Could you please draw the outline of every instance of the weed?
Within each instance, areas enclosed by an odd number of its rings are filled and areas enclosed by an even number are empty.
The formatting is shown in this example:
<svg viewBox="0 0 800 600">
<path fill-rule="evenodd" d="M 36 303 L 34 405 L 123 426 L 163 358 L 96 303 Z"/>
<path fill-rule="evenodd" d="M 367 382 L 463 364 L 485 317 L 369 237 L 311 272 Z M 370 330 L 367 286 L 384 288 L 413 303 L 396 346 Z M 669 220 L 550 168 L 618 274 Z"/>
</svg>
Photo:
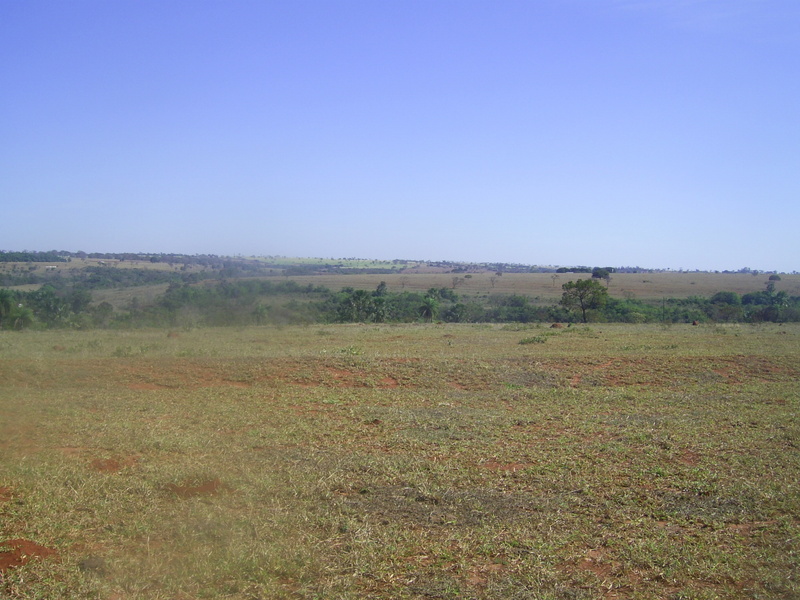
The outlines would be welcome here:
<svg viewBox="0 0 800 600">
<path fill-rule="evenodd" d="M 545 343 L 550 335 L 548 334 L 542 334 L 544 335 L 539 335 L 531 337 L 524 338 L 518 342 L 522 345 L 533 344 L 541 344 Z"/>
<path fill-rule="evenodd" d="M 348 347 L 340 348 L 337 352 L 341 354 L 352 356 L 359 356 L 364 354 L 364 350 L 357 346 L 346 346 Z"/>
</svg>

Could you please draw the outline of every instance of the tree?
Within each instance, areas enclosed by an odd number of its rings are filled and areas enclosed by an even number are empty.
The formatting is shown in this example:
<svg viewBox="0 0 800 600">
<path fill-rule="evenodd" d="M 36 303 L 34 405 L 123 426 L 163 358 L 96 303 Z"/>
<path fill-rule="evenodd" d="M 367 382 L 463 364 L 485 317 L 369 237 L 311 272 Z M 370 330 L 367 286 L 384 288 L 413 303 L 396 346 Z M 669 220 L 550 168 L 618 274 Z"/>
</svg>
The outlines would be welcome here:
<svg viewBox="0 0 800 600">
<path fill-rule="evenodd" d="M 13 307 L 15 306 L 13 293 L 9 290 L 4 289 L 0 289 L 0 328 L 2 328 L 4 320 L 11 316 Z"/>
<path fill-rule="evenodd" d="M 269 305 L 265 305 L 261 303 L 257 303 L 252 312 L 252 316 L 254 321 L 257 325 L 262 325 L 266 322 L 271 308 Z"/>
<path fill-rule="evenodd" d="M 723 291 L 715 293 L 710 299 L 711 304 L 724 304 L 740 306 L 742 303 L 741 298 L 738 293 L 732 292 Z"/>
<path fill-rule="evenodd" d="M 373 299 L 373 302 L 370 316 L 372 321 L 377 323 L 381 323 L 385 321 L 387 316 L 387 312 L 386 296 L 378 296 Z"/>
<path fill-rule="evenodd" d="M 109 303 L 104 301 L 97 306 L 91 309 L 93 322 L 94 321 L 95 325 L 103 327 L 107 325 L 113 315 L 113 306 Z"/>
<path fill-rule="evenodd" d="M 613 269 L 609 268 L 603 268 L 595 267 L 592 272 L 592 278 L 601 279 L 605 279 L 607 288 L 610 283 L 611 277 L 611 273 Z"/>
<path fill-rule="evenodd" d="M 340 306 L 340 320 L 347 322 L 365 322 L 369 320 L 373 309 L 373 297 L 367 290 L 348 290 L 347 294 Z"/>
<path fill-rule="evenodd" d="M 13 322 L 13 329 L 22 329 L 31 325 L 35 321 L 34 312 L 28 307 L 20 304 L 13 307 L 10 315 L 9 316 L 9 320 Z"/>
<path fill-rule="evenodd" d="M 420 315 L 423 318 L 430 323 L 436 316 L 439 309 L 439 304 L 436 298 L 427 295 L 423 300 L 423 302 L 419 309 Z"/>
<path fill-rule="evenodd" d="M 562 285 L 563 293 L 560 303 L 566 308 L 570 310 L 580 309 L 583 322 L 587 323 L 587 310 L 602 308 L 608 300 L 608 292 L 599 282 L 594 279 L 582 279 L 577 281 L 571 281 Z"/>
</svg>

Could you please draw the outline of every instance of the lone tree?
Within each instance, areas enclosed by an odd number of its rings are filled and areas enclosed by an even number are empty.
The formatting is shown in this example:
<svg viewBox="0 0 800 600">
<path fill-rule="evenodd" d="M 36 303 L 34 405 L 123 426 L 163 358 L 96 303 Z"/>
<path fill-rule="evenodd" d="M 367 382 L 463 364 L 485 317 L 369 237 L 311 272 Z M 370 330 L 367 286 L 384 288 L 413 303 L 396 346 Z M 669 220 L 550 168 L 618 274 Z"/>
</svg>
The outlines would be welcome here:
<svg viewBox="0 0 800 600">
<path fill-rule="evenodd" d="M 580 309 L 583 322 L 587 323 L 587 310 L 601 308 L 607 302 L 608 296 L 607 289 L 602 286 L 596 279 L 583 279 L 576 281 L 571 281 L 562 285 L 563 293 L 560 303 L 566 308 L 570 310 L 575 309 Z"/>
<path fill-rule="evenodd" d="M 608 287 L 610 283 L 611 277 L 611 273 L 613 272 L 613 268 L 603 268 L 595 267 L 592 272 L 592 278 L 599 279 L 604 279 L 606 282 L 606 287 Z"/>
<path fill-rule="evenodd" d="M 423 318 L 428 322 L 432 322 L 438 313 L 439 307 L 439 303 L 437 299 L 429 295 L 424 298 L 422 304 L 419 309 L 420 315 Z"/>
</svg>

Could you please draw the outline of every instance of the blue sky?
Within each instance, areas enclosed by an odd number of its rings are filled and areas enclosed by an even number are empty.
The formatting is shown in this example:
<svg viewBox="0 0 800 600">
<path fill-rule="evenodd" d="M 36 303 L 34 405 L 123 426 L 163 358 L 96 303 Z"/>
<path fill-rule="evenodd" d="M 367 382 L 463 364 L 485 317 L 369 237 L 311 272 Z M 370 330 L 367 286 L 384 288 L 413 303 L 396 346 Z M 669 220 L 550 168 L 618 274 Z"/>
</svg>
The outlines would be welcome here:
<svg viewBox="0 0 800 600">
<path fill-rule="evenodd" d="M 237 254 L 516 262 L 545 265 L 598 265 L 667 268 L 800 270 L 800 3 L 795 0 L 292 0 L 288 1 L 78 0 L 69 1 L 0 0 L 0 249 Z"/>
</svg>

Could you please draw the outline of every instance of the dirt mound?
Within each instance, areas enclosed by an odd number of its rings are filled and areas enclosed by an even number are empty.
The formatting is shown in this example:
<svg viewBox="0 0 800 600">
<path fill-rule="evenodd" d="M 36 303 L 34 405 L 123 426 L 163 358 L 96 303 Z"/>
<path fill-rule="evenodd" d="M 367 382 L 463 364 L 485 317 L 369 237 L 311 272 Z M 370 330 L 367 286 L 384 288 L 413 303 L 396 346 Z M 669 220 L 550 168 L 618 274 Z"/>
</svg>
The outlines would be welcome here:
<svg viewBox="0 0 800 600">
<path fill-rule="evenodd" d="M 0 543 L 0 573 L 10 568 L 21 566 L 28 562 L 33 558 L 46 558 L 57 554 L 56 550 L 49 548 L 28 540 L 22 539 L 13 539 Z"/>
</svg>

